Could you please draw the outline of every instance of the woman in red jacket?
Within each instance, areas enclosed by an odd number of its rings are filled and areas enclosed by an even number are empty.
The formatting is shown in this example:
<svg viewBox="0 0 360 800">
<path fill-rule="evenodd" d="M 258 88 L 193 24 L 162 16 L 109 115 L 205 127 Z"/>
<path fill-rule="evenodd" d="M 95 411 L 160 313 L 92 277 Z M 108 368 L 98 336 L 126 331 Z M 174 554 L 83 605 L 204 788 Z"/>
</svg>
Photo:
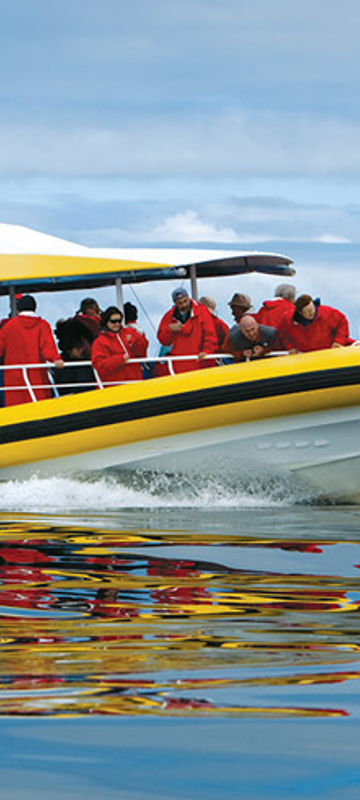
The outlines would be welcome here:
<svg viewBox="0 0 360 800">
<path fill-rule="evenodd" d="M 92 344 L 92 363 L 104 384 L 120 383 L 128 381 L 137 381 L 142 379 L 142 372 L 140 363 L 128 364 L 129 359 L 140 358 L 146 355 L 146 346 L 144 340 L 144 336 L 131 327 L 122 327 L 123 314 L 117 307 L 111 306 L 105 310 L 101 316 L 102 329 L 100 334 Z"/>
<path fill-rule="evenodd" d="M 322 306 L 319 300 L 313 300 L 311 296 L 304 294 L 299 297 L 295 304 L 295 312 L 283 318 L 279 332 L 286 347 L 292 353 L 313 351 L 322 349 L 339 347 L 350 344 L 354 341 L 349 338 L 349 328 L 347 319 L 343 313 L 336 309 L 328 306 Z"/>
</svg>

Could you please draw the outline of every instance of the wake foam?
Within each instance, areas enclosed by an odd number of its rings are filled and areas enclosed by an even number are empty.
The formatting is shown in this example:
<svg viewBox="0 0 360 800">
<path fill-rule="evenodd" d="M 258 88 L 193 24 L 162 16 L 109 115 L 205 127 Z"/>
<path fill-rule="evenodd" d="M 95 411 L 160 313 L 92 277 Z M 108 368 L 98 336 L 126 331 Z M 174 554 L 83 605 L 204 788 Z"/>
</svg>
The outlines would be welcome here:
<svg viewBox="0 0 360 800">
<path fill-rule="evenodd" d="M 286 507 L 297 504 L 307 504 L 319 502 L 320 498 L 314 494 L 314 490 L 297 482 L 295 478 L 284 476 L 255 475 L 238 477 L 230 476 L 209 476 L 159 473 L 139 470 L 129 471 L 103 476 L 96 475 L 76 478 L 62 477 L 41 478 L 35 476 L 23 481 L 14 480 L 1 483 L 0 509 L 4 511 L 84 511 L 99 512 L 146 508 L 255 508 L 281 506 Z"/>
</svg>

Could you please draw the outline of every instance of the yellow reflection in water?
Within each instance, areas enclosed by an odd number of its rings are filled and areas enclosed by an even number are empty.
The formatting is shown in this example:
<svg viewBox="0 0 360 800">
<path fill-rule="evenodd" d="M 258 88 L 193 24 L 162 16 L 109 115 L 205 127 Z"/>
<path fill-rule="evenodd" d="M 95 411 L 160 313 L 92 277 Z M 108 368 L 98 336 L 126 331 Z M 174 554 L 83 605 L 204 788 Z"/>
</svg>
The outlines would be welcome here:
<svg viewBox="0 0 360 800">
<path fill-rule="evenodd" d="M 312 574 L 260 570 L 261 553 L 269 549 L 322 557 L 327 547 L 336 547 L 336 541 L 281 540 L 219 534 L 109 530 L 94 531 L 80 527 L 7 521 L 0 520 L 0 714 L 24 715 L 139 714 L 245 714 L 346 716 L 347 709 L 329 707 L 328 701 L 319 694 L 304 695 L 304 703 L 292 703 L 290 689 L 295 686 L 305 692 L 317 687 L 359 679 L 358 669 L 339 669 L 339 665 L 354 663 L 359 649 L 356 625 L 352 621 L 360 603 L 359 579 L 323 573 Z M 217 545 L 260 549 L 255 569 L 231 568 L 216 561 Z M 203 560 L 185 557 L 189 545 L 206 556 Z M 352 548 L 359 541 L 352 540 L 346 544 Z M 166 556 L 157 555 L 165 546 Z"/>
</svg>

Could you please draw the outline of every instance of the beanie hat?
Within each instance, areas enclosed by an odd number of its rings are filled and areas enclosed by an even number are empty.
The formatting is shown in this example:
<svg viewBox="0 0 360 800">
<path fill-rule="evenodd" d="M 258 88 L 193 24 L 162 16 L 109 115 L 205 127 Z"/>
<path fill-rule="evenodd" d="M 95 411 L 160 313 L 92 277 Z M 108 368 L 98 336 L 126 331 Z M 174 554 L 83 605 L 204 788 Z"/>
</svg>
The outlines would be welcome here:
<svg viewBox="0 0 360 800">
<path fill-rule="evenodd" d="M 17 308 L 18 312 L 26 311 L 30 311 L 34 312 L 36 309 L 36 302 L 34 298 L 30 295 L 23 295 L 17 302 Z"/>
<path fill-rule="evenodd" d="M 188 293 L 186 289 L 182 287 L 181 287 L 174 290 L 173 291 L 171 296 L 174 303 L 179 299 L 189 297 Z"/>
</svg>

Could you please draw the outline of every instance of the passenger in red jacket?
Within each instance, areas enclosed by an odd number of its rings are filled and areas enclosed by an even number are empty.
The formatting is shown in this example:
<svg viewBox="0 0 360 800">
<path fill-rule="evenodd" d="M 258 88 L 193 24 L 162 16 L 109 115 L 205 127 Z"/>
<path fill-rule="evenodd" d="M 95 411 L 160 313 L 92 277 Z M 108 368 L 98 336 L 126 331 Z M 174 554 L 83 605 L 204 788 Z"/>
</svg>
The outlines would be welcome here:
<svg viewBox="0 0 360 800">
<path fill-rule="evenodd" d="M 124 305 L 125 328 L 129 328 L 135 331 L 142 340 L 143 345 L 142 348 L 143 352 L 140 354 L 146 356 L 149 343 L 145 334 L 143 330 L 139 327 L 138 322 L 138 312 L 136 306 L 130 302 L 126 302 Z M 140 346 L 140 340 L 139 342 L 139 348 Z"/>
<path fill-rule="evenodd" d="M 225 343 L 227 341 L 229 329 L 228 325 L 220 318 L 216 314 L 216 302 L 210 297 L 204 296 L 199 299 L 199 303 L 207 308 L 212 316 L 213 321 L 218 341 L 218 352 L 222 351 Z"/>
<path fill-rule="evenodd" d="M 235 322 L 239 324 L 242 318 L 246 314 L 251 314 L 251 310 L 252 306 L 251 298 L 247 295 L 242 293 L 235 293 L 231 299 L 228 304 L 230 306 L 233 317 Z"/>
<path fill-rule="evenodd" d="M 140 363 L 130 364 L 126 363 L 132 358 L 139 358 L 145 355 L 143 336 L 132 328 L 128 327 L 122 327 L 123 314 L 116 306 L 110 306 L 101 314 L 102 331 L 92 344 L 92 363 L 104 384 L 120 383 L 128 381 L 137 381 L 142 379 L 142 372 Z"/>
<path fill-rule="evenodd" d="M 99 306 L 96 300 L 89 297 L 82 300 L 79 311 L 76 313 L 75 320 L 79 321 L 84 325 L 85 325 L 91 337 L 91 341 L 92 343 L 99 334 L 101 329 L 101 314 Z M 91 343 L 86 348 L 86 358 L 90 358 L 91 354 Z"/>
<path fill-rule="evenodd" d="M 25 295 L 17 301 L 18 315 L 8 321 L 0 331 L 0 357 L 4 356 L 4 365 L 26 364 L 46 362 L 54 362 L 56 367 L 61 368 L 63 363 L 55 343 L 49 322 L 36 315 L 36 301 L 31 295 Z M 5 405 L 10 406 L 33 401 L 27 387 L 21 370 L 4 370 Z M 51 390 L 45 386 L 49 384 L 47 368 L 34 368 L 27 371 L 30 384 L 38 386 L 44 383 L 45 388 L 33 389 L 37 401 L 51 397 Z M 20 387 L 17 389 L 5 389 L 11 386 Z"/>
<path fill-rule="evenodd" d="M 313 300 L 311 296 L 304 294 L 299 297 L 295 304 L 295 312 L 283 318 L 279 333 L 290 353 L 306 352 L 323 349 L 340 347 L 351 344 L 353 340 L 349 338 L 349 326 L 346 316 L 337 309 L 327 306 L 322 306 L 319 299 Z"/>
<path fill-rule="evenodd" d="M 280 329 L 283 317 L 295 312 L 294 302 L 295 303 L 296 290 L 294 285 L 284 283 L 277 286 L 275 290 L 275 296 L 273 300 L 264 301 L 259 311 L 252 315 L 256 319 L 258 323 Z"/>
<path fill-rule="evenodd" d="M 218 345 L 214 322 L 208 309 L 190 299 L 187 292 L 184 288 L 177 288 L 171 294 L 175 305 L 165 314 L 160 323 L 158 331 L 158 339 L 162 345 L 172 345 L 171 356 L 190 355 L 197 356 L 197 359 L 173 362 L 173 368 L 176 373 L 196 370 L 200 368 L 209 366 L 209 361 L 205 360 L 206 355 L 217 352 Z"/>
</svg>

